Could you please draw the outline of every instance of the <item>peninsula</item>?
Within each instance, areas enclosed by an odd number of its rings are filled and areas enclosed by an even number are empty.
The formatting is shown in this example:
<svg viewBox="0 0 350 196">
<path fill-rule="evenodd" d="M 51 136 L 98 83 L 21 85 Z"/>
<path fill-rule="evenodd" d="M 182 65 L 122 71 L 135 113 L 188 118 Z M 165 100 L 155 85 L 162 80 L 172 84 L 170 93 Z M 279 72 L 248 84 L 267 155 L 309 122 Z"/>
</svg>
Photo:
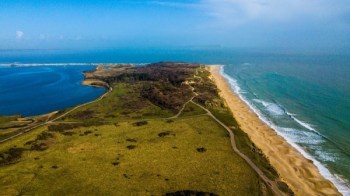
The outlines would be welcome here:
<svg viewBox="0 0 350 196">
<path fill-rule="evenodd" d="M 285 195 L 326 194 L 339 195 L 335 187 L 321 176 L 313 164 L 301 155 L 280 137 L 265 125 L 231 92 L 227 83 L 219 74 L 217 65 L 210 67 L 198 64 L 184 63 L 160 62 L 143 66 L 123 65 L 99 65 L 96 70 L 85 72 L 85 80 L 83 84 L 103 87 L 109 90 L 97 100 L 78 106 L 36 117 L 20 118 L 20 116 L 0 117 L 1 138 L 0 153 L 0 186 L 4 195 L 33 194 L 53 194 L 96 195 L 100 194 L 123 195 L 233 195 Z"/>
</svg>

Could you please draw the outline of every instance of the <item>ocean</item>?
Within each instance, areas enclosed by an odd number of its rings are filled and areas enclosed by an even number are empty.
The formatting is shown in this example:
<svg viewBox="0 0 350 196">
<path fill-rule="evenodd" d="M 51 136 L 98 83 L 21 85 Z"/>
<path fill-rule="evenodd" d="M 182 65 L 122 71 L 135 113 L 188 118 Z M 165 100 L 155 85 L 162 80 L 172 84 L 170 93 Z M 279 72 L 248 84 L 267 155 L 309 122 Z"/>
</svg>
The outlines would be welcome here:
<svg viewBox="0 0 350 196">
<path fill-rule="evenodd" d="M 257 113 L 260 118 L 282 136 L 305 156 L 313 161 L 320 171 L 322 175 L 331 180 L 344 195 L 349 195 L 350 163 L 350 92 L 346 84 L 350 84 L 350 67 L 338 65 L 323 66 L 318 64 L 310 65 L 302 65 L 300 62 L 296 64 L 262 63 L 251 63 L 248 62 L 237 65 L 230 64 L 222 67 L 222 73 L 229 81 L 233 90 Z"/>
<path fill-rule="evenodd" d="M 162 61 L 182 61 L 209 64 L 223 64 L 222 74 L 229 80 L 233 90 L 258 114 L 260 118 L 274 129 L 305 156 L 313 161 L 320 171 L 322 175 L 331 180 L 344 195 L 350 195 L 350 77 L 350 55 L 344 54 L 302 54 L 268 50 L 209 48 L 210 49 L 193 48 L 191 49 L 131 49 L 95 50 L 0 50 L 0 95 L 0 114 L 10 114 L 21 113 L 25 115 L 39 114 L 83 103 L 96 98 L 103 93 L 105 89 L 88 87 L 80 85 L 83 70 L 94 69 L 94 65 L 100 63 L 146 63 Z M 19 65 L 13 68 L 9 65 Z"/>
</svg>

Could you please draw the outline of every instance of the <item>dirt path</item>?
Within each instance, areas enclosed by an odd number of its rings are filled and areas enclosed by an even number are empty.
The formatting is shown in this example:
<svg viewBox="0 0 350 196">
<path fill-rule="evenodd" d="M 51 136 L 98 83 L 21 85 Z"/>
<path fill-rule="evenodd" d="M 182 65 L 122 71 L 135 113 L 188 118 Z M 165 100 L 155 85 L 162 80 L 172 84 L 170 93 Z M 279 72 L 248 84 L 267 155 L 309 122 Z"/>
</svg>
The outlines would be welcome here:
<svg viewBox="0 0 350 196">
<path fill-rule="evenodd" d="M 271 189 L 276 195 L 285 195 L 284 193 L 280 191 L 275 181 L 273 181 L 267 178 L 265 174 L 244 154 L 241 152 L 239 150 L 236 145 L 233 132 L 231 131 L 229 127 L 228 127 L 214 116 L 209 110 L 199 104 L 196 103 L 191 100 L 189 101 L 206 111 L 209 116 L 224 128 L 227 130 L 230 136 L 231 145 L 234 151 L 249 164 L 249 165 L 260 177 Z"/>
<path fill-rule="evenodd" d="M 192 91 L 195 95 L 189 100 L 185 103 L 184 103 L 182 107 L 177 114 L 171 117 L 165 119 L 171 119 L 178 118 L 182 113 L 186 106 L 189 102 L 193 102 L 192 101 L 198 94 L 194 92 L 194 88 L 191 86 L 189 86 L 193 89 L 191 89 Z"/>
<path fill-rule="evenodd" d="M 276 196 L 277 195 L 286 195 L 286 194 L 280 191 L 278 187 L 276 182 L 271 180 L 263 173 L 261 169 L 256 166 L 250 159 L 237 148 L 236 143 L 234 138 L 234 134 L 229 127 L 228 127 L 222 122 L 218 119 L 207 109 L 199 104 L 196 103 L 192 100 L 198 95 L 194 90 L 196 89 L 190 85 L 189 84 L 194 95 L 190 100 L 185 103 L 181 109 L 175 116 L 168 118 L 169 119 L 178 118 L 182 113 L 187 104 L 191 102 L 205 111 L 206 111 L 209 116 L 224 128 L 226 129 L 230 136 L 231 145 L 233 150 L 242 158 L 246 161 L 251 168 L 255 171 L 266 184 L 268 186 L 269 186 Z M 196 75 L 194 76 L 197 77 L 202 78 Z"/>
</svg>

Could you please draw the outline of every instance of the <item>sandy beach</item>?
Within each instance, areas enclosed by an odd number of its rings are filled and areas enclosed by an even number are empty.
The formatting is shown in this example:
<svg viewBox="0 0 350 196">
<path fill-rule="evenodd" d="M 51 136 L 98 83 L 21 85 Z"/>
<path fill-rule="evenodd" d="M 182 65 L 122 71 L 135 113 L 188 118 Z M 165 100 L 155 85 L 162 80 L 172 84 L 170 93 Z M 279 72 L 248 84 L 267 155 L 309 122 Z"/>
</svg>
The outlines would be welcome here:
<svg viewBox="0 0 350 196">
<path fill-rule="evenodd" d="M 333 184 L 322 176 L 315 165 L 289 144 L 284 138 L 280 136 L 271 128 L 262 121 L 259 118 L 231 89 L 229 84 L 226 80 L 220 73 L 220 66 L 213 65 L 209 67 L 213 79 L 220 91 L 221 96 L 225 99 L 235 118 L 238 122 L 243 131 L 245 131 L 258 148 L 260 148 L 270 161 L 271 163 L 279 173 L 282 180 L 286 182 L 294 192 L 297 195 L 341 195 Z"/>
</svg>

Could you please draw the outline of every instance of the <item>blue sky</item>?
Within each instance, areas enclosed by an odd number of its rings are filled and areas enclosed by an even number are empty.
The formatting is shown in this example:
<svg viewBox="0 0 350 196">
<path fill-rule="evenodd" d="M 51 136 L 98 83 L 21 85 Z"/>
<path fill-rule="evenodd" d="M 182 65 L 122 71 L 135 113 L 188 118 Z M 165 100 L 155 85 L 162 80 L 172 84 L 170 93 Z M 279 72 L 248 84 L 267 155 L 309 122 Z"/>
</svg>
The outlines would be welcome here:
<svg viewBox="0 0 350 196">
<path fill-rule="evenodd" d="M 252 47 L 315 48 L 350 48 L 350 2 L 346 0 L 186 0 L 169 1 L 151 0 L 108 0 L 62 0 L 58 1 L 38 0 L 0 0 L 0 49 L 87 48 L 150 47 L 201 47 L 212 46 L 231 47 Z"/>
</svg>

